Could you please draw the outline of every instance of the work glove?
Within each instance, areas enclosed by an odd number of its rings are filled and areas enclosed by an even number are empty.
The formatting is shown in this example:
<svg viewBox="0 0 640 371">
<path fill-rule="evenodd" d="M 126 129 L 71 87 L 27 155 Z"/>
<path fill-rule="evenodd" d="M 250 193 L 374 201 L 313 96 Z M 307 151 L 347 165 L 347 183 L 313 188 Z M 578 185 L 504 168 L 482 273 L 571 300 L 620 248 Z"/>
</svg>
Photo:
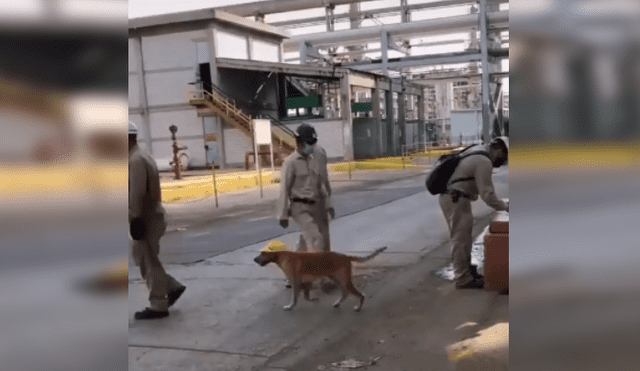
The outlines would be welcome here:
<svg viewBox="0 0 640 371">
<path fill-rule="evenodd" d="M 328 211 L 331 218 L 331 219 L 335 219 L 335 209 L 333 208 L 329 208 L 329 210 Z"/>
<path fill-rule="evenodd" d="M 136 241 L 143 240 L 146 234 L 146 227 L 144 221 L 140 218 L 135 218 L 131 221 L 130 226 L 130 234 L 132 239 Z"/>
<path fill-rule="evenodd" d="M 281 226 L 286 229 L 288 227 L 289 223 L 288 219 L 281 219 L 279 222 L 280 226 Z"/>
</svg>

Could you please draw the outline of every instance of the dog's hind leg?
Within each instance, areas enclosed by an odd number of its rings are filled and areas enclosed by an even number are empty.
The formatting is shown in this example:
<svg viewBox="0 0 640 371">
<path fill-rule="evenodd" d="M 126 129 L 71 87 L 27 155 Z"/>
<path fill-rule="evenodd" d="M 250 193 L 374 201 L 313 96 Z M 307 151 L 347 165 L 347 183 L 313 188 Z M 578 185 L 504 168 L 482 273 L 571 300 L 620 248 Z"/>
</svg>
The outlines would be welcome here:
<svg viewBox="0 0 640 371">
<path fill-rule="evenodd" d="M 348 294 L 347 288 L 343 286 L 345 285 L 340 284 L 339 288 L 340 287 L 342 294 L 341 298 L 332 305 L 336 308 L 338 308 L 343 301 L 347 298 Z"/>
<path fill-rule="evenodd" d="M 347 285 L 347 290 L 354 295 L 358 297 L 359 297 L 360 301 L 359 305 L 355 306 L 354 309 L 356 311 L 360 311 L 361 308 L 363 304 L 365 297 L 364 295 L 355 288 L 351 282 L 350 281 Z"/>
<path fill-rule="evenodd" d="M 334 308 L 338 308 L 343 301 L 347 298 L 348 294 L 347 288 L 344 283 L 344 281 L 337 278 L 333 276 L 329 276 L 333 281 L 337 283 L 341 291 L 342 295 L 340 299 L 333 304 Z"/>
<path fill-rule="evenodd" d="M 312 283 L 310 282 L 306 282 L 301 284 L 302 288 L 304 292 L 304 296 L 306 300 L 311 301 L 316 301 L 319 299 L 317 298 L 311 298 L 310 295 L 310 291 Z"/>
</svg>

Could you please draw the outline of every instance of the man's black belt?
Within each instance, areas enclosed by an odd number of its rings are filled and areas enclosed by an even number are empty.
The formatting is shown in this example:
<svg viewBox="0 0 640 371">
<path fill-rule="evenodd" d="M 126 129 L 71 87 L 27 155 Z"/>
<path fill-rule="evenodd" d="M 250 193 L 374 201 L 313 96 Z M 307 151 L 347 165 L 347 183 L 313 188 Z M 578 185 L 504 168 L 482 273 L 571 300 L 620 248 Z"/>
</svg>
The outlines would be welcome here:
<svg viewBox="0 0 640 371">
<path fill-rule="evenodd" d="M 292 202 L 298 202 L 311 205 L 315 204 L 317 202 L 314 200 L 298 198 L 292 198 Z"/>
<path fill-rule="evenodd" d="M 452 197 L 452 202 L 456 204 L 460 197 L 464 198 L 471 199 L 471 197 L 465 193 L 462 192 L 454 189 L 450 189 L 447 193 Z"/>
</svg>

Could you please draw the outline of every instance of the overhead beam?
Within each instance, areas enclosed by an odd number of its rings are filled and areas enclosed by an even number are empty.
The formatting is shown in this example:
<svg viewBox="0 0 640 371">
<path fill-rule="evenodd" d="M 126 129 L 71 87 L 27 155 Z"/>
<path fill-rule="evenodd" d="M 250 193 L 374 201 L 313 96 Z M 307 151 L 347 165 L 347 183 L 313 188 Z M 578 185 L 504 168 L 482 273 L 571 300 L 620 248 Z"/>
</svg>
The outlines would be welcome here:
<svg viewBox="0 0 640 371">
<path fill-rule="evenodd" d="M 308 43 L 317 46 L 332 45 L 347 42 L 354 42 L 379 41 L 381 32 L 386 32 L 390 35 L 398 37 L 404 37 L 418 35 L 451 33 L 458 31 L 465 31 L 477 26 L 478 20 L 478 14 L 467 14 L 458 16 L 389 25 L 337 31 L 329 33 L 325 32 L 294 36 L 287 40 L 285 40 L 283 44 L 286 51 L 293 51 L 298 48 L 300 41 L 304 40 Z M 500 12 L 489 13 L 487 18 L 490 24 L 497 25 L 505 25 L 508 27 L 509 18 L 508 11 L 498 11 Z"/>
<path fill-rule="evenodd" d="M 439 75 L 431 76 L 430 77 L 428 73 L 408 80 L 413 83 L 426 84 L 430 84 L 447 82 L 468 81 L 481 81 L 481 73 L 459 73 L 457 74 L 453 73 L 444 75 Z M 490 79 L 494 82 L 500 82 L 502 78 L 510 77 L 508 72 L 495 72 L 490 74 Z"/>
<path fill-rule="evenodd" d="M 386 64 L 388 68 L 403 68 L 419 66 L 452 64 L 476 62 L 481 60 L 481 54 L 476 52 L 470 53 L 465 52 L 461 53 L 450 53 L 436 56 L 432 55 L 418 56 L 389 60 Z M 344 67 L 366 71 L 376 70 L 380 70 L 384 64 L 383 61 L 377 61 L 357 62 L 340 66 Z"/>
<path fill-rule="evenodd" d="M 435 8 L 477 3 L 477 1 L 463 0 L 446 0 L 444 1 L 439 1 L 421 4 L 407 5 L 406 10 L 410 12 L 417 10 L 422 10 L 431 8 Z M 324 21 L 326 17 L 310 17 L 308 18 L 275 22 L 269 23 L 274 26 L 282 27 L 294 25 L 302 25 L 310 23 L 316 23 Z M 404 7 L 398 6 L 400 7 L 392 7 L 373 9 L 365 11 L 361 11 L 358 15 L 362 18 L 377 14 L 402 13 Z M 335 19 L 342 19 L 352 17 L 349 13 L 335 15 Z M 509 0 L 503 0 L 499 3 L 507 3 Z M 364 0 L 360 2 L 365 2 L 370 0 Z M 331 1 L 332 5 L 336 2 Z"/>
</svg>

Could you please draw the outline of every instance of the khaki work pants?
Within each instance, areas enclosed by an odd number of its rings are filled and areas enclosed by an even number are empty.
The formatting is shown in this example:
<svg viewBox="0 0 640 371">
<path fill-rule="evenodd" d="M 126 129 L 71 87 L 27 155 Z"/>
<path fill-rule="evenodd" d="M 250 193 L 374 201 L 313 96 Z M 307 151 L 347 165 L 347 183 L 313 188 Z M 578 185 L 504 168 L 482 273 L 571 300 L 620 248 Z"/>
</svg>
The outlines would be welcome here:
<svg viewBox="0 0 640 371">
<path fill-rule="evenodd" d="M 318 207 L 325 212 L 321 212 L 320 220 L 320 224 L 318 225 L 319 231 L 322 237 L 323 244 L 319 251 L 326 252 L 331 251 L 330 246 L 329 223 L 329 218 L 328 213 L 325 209 L 325 202 L 323 198 L 319 203 Z M 301 232 L 298 243 L 296 245 L 296 251 L 303 252 L 307 252 L 307 244 L 302 233 Z"/>
<path fill-rule="evenodd" d="M 312 251 L 320 252 L 323 251 L 328 251 L 328 218 L 324 209 L 324 202 L 317 202 L 312 205 L 299 202 L 291 202 L 291 217 L 301 229 L 301 242 L 297 247 L 297 251 L 307 251 L 308 247 Z M 327 219 L 326 224 L 323 219 Z"/>
<path fill-rule="evenodd" d="M 449 228 L 454 272 L 457 284 L 462 285 L 472 282 L 473 278 L 470 272 L 471 258 L 471 253 L 473 242 L 472 234 L 473 218 L 470 200 L 461 196 L 456 203 L 453 203 L 451 195 L 445 194 L 440 195 L 439 202 Z"/>
<path fill-rule="evenodd" d="M 132 254 L 134 261 L 139 268 L 142 276 L 145 281 L 150 293 L 149 296 L 150 308 L 157 311 L 166 311 L 168 308 L 168 293 L 173 291 L 183 286 L 165 271 L 158 257 L 159 251 L 159 242 L 166 230 L 166 223 L 161 213 L 158 217 L 145 219 L 145 223 L 148 229 L 147 235 L 144 240 L 137 241 L 133 241 Z"/>
</svg>

